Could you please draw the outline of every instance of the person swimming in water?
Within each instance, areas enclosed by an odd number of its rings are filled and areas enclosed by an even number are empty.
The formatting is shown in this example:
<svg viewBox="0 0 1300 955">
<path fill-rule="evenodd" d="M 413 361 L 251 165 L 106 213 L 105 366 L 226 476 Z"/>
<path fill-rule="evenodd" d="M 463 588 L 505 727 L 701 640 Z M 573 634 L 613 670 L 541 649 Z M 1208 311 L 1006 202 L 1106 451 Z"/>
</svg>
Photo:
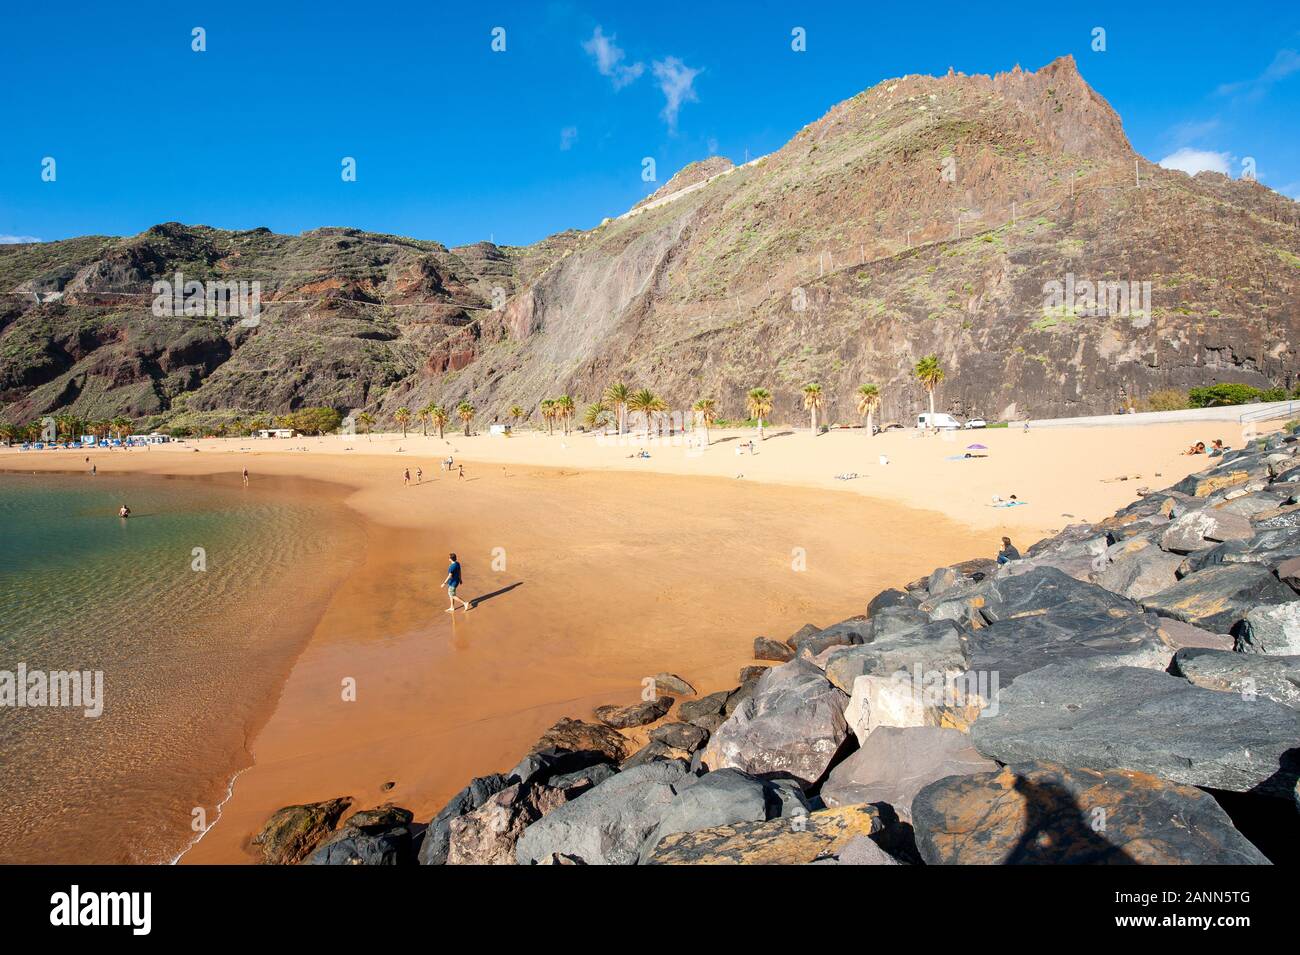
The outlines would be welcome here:
<svg viewBox="0 0 1300 955">
<path fill-rule="evenodd" d="M 123 503 L 119 509 L 118 516 L 121 518 L 129 518 L 130 514 L 130 508 Z"/>
</svg>

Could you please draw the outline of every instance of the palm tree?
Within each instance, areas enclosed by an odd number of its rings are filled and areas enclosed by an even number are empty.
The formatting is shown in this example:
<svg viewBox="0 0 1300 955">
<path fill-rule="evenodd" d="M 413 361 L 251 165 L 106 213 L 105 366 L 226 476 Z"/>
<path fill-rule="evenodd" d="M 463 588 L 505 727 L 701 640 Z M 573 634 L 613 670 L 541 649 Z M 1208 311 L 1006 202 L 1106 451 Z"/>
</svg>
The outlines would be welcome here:
<svg viewBox="0 0 1300 955">
<path fill-rule="evenodd" d="M 716 401 L 711 398 L 700 398 L 693 404 L 692 409 L 703 423 L 705 431 L 706 447 L 710 444 L 709 429 L 716 420 L 717 416 L 716 409 Z"/>
<path fill-rule="evenodd" d="M 810 410 L 810 425 L 813 436 L 817 435 L 817 412 L 824 404 L 824 396 L 821 385 L 816 383 L 809 383 L 803 387 L 802 392 L 804 396 L 804 407 Z"/>
<path fill-rule="evenodd" d="M 575 403 L 572 397 L 566 394 L 556 399 L 554 406 L 563 426 L 563 430 L 566 435 L 569 433 L 568 422 L 576 413 L 576 408 Z"/>
<path fill-rule="evenodd" d="M 881 401 L 879 388 L 874 384 L 862 384 L 857 391 L 857 410 L 860 415 L 866 415 L 866 426 L 869 437 L 873 435 L 873 426 L 872 419 L 875 411 L 879 408 Z"/>
<path fill-rule="evenodd" d="M 540 413 L 549 435 L 553 433 L 552 423 L 556 413 L 555 404 L 554 399 L 543 399 L 540 403 Z"/>
<path fill-rule="evenodd" d="M 474 417 L 475 411 L 474 406 L 468 401 L 463 401 L 456 407 L 456 413 L 463 423 L 463 433 L 468 437 L 471 433 L 469 422 Z"/>
<path fill-rule="evenodd" d="M 6 422 L 0 422 L 0 439 L 7 447 L 14 440 L 18 433 L 19 429 L 16 425 Z"/>
<path fill-rule="evenodd" d="M 932 354 L 922 358 L 915 366 L 915 374 L 928 393 L 931 425 L 935 424 L 934 390 L 944 379 L 944 373 L 938 362 L 937 355 Z"/>
<path fill-rule="evenodd" d="M 110 429 L 112 434 L 120 439 L 124 438 L 133 433 L 133 427 L 131 421 L 124 417 L 119 416 L 114 418 L 110 423 Z"/>
<path fill-rule="evenodd" d="M 374 416 L 366 410 L 357 415 L 355 421 L 363 426 L 365 433 L 369 436 L 372 427 L 375 421 Z"/>
<path fill-rule="evenodd" d="M 430 411 L 430 418 L 433 424 L 437 427 L 439 439 L 442 439 L 444 435 L 444 429 L 450 417 L 449 412 L 443 406 L 435 404 Z"/>
<path fill-rule="evenodd" d="M 608 409 L 605 403 L 598 401 L 589 404 L 586 408 L 584 414 L 584 423 L 590 430 L 597 430 L 601 425 L 603 420 L 608 414 Z"/>
<path fill-rule="evenodd" d="M 646 420 L 646 434 L 648 439 L 651 428 L 651 419 L 654 414 L 668 410 L 667 406 L 663 399 L 654 394 L 650 389 L 643 388 L 632 394 L 627 399 L 626 406 L 629 411 L 642 413 Z"/>
<path fill-rule="evenodd" d="M 418 416 L 421 422 L 423 436 L 427 436 L 427 428 L 435 403 L 431 401 L 419 409 Z"/>
<path fill-rule="evenodd" d="M 411 413 L 409 409 L 403 406 L 396 410 L 394 417 L 397 423 L 402 429 L 404 439 L 407 435 L 407 427 L 411 419 Z"/>
<path fill-rule="evenodd" d="M 749 416 L 756 419 L 760 441 L 764 440 L 763 420 L 772 411 L 772 396 L 769 390 L 761 387 L 755 387 L 748 392 L 746 398 L 746 406 Z"/>
<path fill-rule="evenodd" d="M 626 417 L 632 392 L 624 382 L 616 382 L 607 387 L 603 399 L 607 406 L 613 410 L 617 418 L 618 435 L 622 435 L 626 429 Z"/>
<path fill-rule="evenodd" d="M 510 406 L 509 415 L 512 420 L 512 425 L 516 423 L 521 419 L 525 417 L 526 413 L 524 409 L 517 404 Z"/>
</svg>

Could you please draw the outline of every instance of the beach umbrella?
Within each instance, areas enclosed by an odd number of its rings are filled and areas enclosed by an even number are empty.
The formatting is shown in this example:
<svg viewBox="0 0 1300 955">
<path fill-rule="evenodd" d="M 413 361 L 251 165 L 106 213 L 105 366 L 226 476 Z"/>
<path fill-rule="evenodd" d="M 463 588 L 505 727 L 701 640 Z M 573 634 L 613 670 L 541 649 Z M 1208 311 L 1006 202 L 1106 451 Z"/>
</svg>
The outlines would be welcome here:
<svg viewBox="0 0 1300 955">
<path fill-rule="evenodd" d="M 987 450 L 987 447 L 981 444 L 976 443 L 967 446 L 966 450 Z"/>
</svg>

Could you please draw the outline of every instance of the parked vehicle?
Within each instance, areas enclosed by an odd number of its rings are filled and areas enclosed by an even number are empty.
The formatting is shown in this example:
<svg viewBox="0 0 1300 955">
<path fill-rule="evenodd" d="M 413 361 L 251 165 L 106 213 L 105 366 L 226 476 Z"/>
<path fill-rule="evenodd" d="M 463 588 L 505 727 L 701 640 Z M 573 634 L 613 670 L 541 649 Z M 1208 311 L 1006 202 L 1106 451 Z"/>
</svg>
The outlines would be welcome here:
<svg viewBox="0 0 1300 955">
<path fill-rule="evenodd" d="M 981 429 L 987 427 L 987 422 L 981 418 L 974 418 L 966 421 L 963 427 L 966 429 Z"/>
<path fill-rule="evenodd" d="M 930 429 L 949 430 L 961 429 L 962 425 L 957 419 L 947 413 L 936 413 L 932 415 L 928 413 L 918 414 L 916 427 L 920 430 Z"/>
</svg>

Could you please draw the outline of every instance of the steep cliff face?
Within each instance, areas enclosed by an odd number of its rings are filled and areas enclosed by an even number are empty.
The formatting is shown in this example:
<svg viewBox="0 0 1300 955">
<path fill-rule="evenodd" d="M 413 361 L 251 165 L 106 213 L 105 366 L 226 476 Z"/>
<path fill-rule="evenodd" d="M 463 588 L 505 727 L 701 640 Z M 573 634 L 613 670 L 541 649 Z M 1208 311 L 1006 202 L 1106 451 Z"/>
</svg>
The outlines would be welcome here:
<svg viewBox="0 0 1300 955">
<path fill-rule="evenodd" d="M 909 369 L 920 356 L 936 352 L 948 374 L 937 399 L 946 410 L 992 417 L 1105 412 L 1164 387 L 1184 388 L 1224 380 L 1293 386 L 1300 313 L 1300 237 L 1297 204 L 1255 183 L 1158 170 L 1132 153 L 1117 115 L 1065 58 L 1035 72 L 890 79 L 836 106 L 775 153 L 740 169 L 721 159 L 691 164 L 629 215 L 587 232 L 564 232 L 524 249 L 479 244 L 453 249 L 427 242 L 336 228 L 289 236 L 165 224 L 130 239 L 89 238 L 0 250 L 0 417 L 20 420 L 66 407 L 89 416 L 165 414 L 176 409 L 282 411 L 308 405 L 371 409 L 386 418 L 399 406 L 470 399 L 489 417 L 563 393 L 591 400 L 614 378 L 656 389 L 675 409 L 712 395 L 725 415 L 740 415 L 744 391 L 759 384 L 774 391 L 778 418 L 802 417 L 798 387 L 819 380 L 829 400 L 824 420 L 852 421 L 854 388 L 868 380 L 882 386 L 884 418 L 905 420 L 923 405 Z M 189 280 L 260 280 L 264 309 L 256 328 L 221 319 L 154 317 L 150 284 L 180 271 Z"/>
</svg>

